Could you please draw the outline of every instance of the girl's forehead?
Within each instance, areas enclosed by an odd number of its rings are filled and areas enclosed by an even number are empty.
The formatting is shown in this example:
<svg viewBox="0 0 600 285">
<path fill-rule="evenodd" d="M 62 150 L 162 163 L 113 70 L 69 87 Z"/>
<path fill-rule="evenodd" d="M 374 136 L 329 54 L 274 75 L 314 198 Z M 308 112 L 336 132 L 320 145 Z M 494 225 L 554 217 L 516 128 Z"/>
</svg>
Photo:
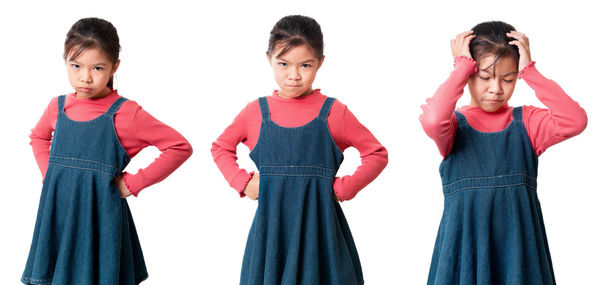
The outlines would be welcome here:
<svg viewBox="0 0 600 285">
<path fill-rule="evenodd" d="M 497 72 L 501 74 L 505 74 L 509 72 L 515 71 L 517 68 L 517 62 L 514 58 L 510 56 L 506 56 L 498 58 L 497 59 L 496 55 L 488 54 L 483 56 L 477 61 L 478 69 L 481 71 L 485 71 L 491 73 L 495 73 Z"/>
<path fill-rule="evenodd" d="M 276 45 L 275 52 L 272 54 L 277 58 L 310 58 L 317 59 L 314 51 L 308 44 L 304 43 L 290 47 L 286 46 L 288 44 L 283 42 Z M 282 54 L 280 53 L 285 52 Z"/>
<path fill-rule="evenodd" d="M 66 56 L 67 60 L 71 61 L 74 60 L 83 61 L 87 60 L 100 61 L 110 61 L 108 55 L 101 49 L 95 46 L 84 47 L 82 46 L 74 46 L 69 52 Z"/>
</svg>

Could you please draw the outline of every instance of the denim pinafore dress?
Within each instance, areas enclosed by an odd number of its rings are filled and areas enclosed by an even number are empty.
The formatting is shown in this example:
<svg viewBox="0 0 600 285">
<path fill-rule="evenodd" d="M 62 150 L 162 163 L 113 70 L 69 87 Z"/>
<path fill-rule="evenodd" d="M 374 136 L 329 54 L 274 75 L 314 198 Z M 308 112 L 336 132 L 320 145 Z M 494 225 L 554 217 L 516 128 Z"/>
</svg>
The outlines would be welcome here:
<svg viewBox="0 0 600 285">
<path fill-rule="evenodd" d="M 540 284 L 555 284 L 555 280 L 539 201 L 537 195 L 536 184 L 538 160 L 522 121 L 522 107 L 513 108 L 513 121 L 503 131 L 486 133 L 477 131 L 469 125 L 465 117 L 459 112 L 455 111 L 458 126 L 452 151 L 440 165 L 440 172 L 443 184 L 444 202 L 444 210 L 438 233 L 429 274 L 428 284 L 511 284 L 535 285 Z"/>
<path fill-rule="evenodd" d="M 74 121 L 68 118 L 64 111 L 65 95 L 58 97 L 58 115 L 50 152 L 48 169 L 44 180 L 33 238 L 26 266 L 21 281 L 26 284 L 83 285 L 121 285 L 138 284 L 148 277 L 142 252 L 129 208 L 126 199 L 122 199 L 113 179 L 121 174 L 130 159 L 117 137 L 113 120 L 115 113 L 126 99 L 118 98 L 104 114 L 90 121 Z"/>
<path fill-rule="evenodd" d="M 335 98 L 326 99 L 317 117 L 305 125 L 293 128 L 282 127 L 271 121 L 267 98 L 259 98 L 262 121 L 258 142 L 250 154 L 260 173 L 258 206 L 248 238 L 243 261 L 240 284 L 336 284 L 343 285 L 364 284 L 359 257 L 350 230 L 340 206 L 334 196 L 333 183 L 337 171 L 343 159 L 343 154 L 333 140 L 328 128 L 327 117 Z"/>
</svg>

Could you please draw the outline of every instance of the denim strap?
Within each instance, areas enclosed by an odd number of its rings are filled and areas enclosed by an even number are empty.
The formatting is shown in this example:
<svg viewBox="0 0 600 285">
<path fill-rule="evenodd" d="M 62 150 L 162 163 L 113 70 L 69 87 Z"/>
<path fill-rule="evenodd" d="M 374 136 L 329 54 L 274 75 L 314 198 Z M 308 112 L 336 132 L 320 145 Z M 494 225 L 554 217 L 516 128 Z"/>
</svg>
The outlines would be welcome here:
<svg viewBox="0 0 600 285">
<path fill-rule="evenodd" d="M 109 107 L 109 108 L 106 113 L 109 117 L 113 117 L 122 104 L 123 103 L 128 100 L 127 99 L 122 97 L 118 99 Z"/>
<path fill-rule="evenodd" d="M 518 107 L 513 108 L 513 120 L 516 121 L 521 121 L 522 119 L 522 107 L 520 106 Z"/>
<path fill-rule="evenodd" d="M 267 99 L 266 97 L 261 97 L 257 100 L 259 100 L 259 104 L 262 117 L 263 120 L 269 119 L 270 115 L 270 111 L 268 106 Z"/>
<path fill-rule="evenodd" d="M 61 95 L 59 96 L 58 97 L 58 113 L 60 114 L 64 112 L 65 99 L 65 95 Z"/>
<path fill-rule="evenodd" d="M 467 124 L 467 122 L 465 116 L 461 113 L 459 111 L 455 110 L 454 113 L 457 119 L 457 125 L 459 126 L 463 126 Z"/>
<path fill-rule="evenodd" d="M 335 98 L 328 97 L 323 104 L 319 113 L 319 117 L 323 119 L 327 119 L 329 113 L 333 103 L 335 100 Z"/>
</svg>

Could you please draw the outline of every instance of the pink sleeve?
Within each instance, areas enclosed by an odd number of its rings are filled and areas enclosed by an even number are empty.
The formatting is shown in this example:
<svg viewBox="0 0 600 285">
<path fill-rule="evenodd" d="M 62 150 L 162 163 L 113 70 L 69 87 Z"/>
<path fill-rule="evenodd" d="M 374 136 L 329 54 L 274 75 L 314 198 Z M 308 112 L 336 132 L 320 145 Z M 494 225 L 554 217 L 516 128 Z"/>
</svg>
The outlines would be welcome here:
<svg viewBox="0 0 600 285">
<path fill-rule="evenodd" d="M 386 148 L 382 146 L 379 142 L 366 127 L 362 125 L 352 113 L 344 106 L 342 121 L 338 124 L 328 120 L 330 127 L 335 129 L 336 125 L 341 126 L 342 132 L 341 144 L 336 142 L 337 145 L 351 146 L 355 148 L 359 151 L 361 159 L 361 163 L 352 175 L 347 175 L 343 177 L 336 177 L 333 188 L 339 201 L 349 200 L 355 197 L 357 193 L 375 179 L 383 170 L 387 164 L 388 160 L 388 154 Z M 331 133 L 338 133 L 335 130 Z"/>
<path fill-rule="evenodd" d="M 426 134 L 433 139 L 437 146 L 441 155 L 445 158 L 451 151 L 457 126 L 454 112 L 457 102 L 463 94 L 464 88 L 468 81 L 470 76 L 477 71 L 475 61 L 464 56 L 455 57 L 455 68 L 448 79 L 439 87 L 433 97 L 427 99 L 425 104 L 421 106 L 423 112 L 419 119 Z"/>
<path fill-rule="evenodd" d="M 30 139 L 30 144 L 32 147 L 34 156 L 43 177 L 45 176 L 48 166 L 49 156 L 52 139 L 58 112 L 58 105 L 57 96 L 50 101 L 50 102 L 35 127 L 31 130 Z"/>
<path fill-rule="evenodd" d="M 136 174 L 124 173 L 123 179 L 128 188 L 133 195 L 137 196 L 141 190 L 163 180 L 173 172 L 191 156 L 193 150 L 189 142 L 180 134 L 172 128 L 156 119 L 140 107 L 138 106 L 134 115 L 133 123 L 130 127 L 139 143 L 146 146 L 153 145 L 159 149 L 162 153 L 152 163 L 145 168 L 139 169 Z"/>
<path fill-rule="evenodd" d="M 219 169 L 231 187 L 235 189 L 239 193 L 240 197 L 245 197 L 243 191 L 254 173 L 250 173 L 244 169 L 240 168 L 237 162 L 237 146 L 240 142 L 244 142 L 247 138 L 248 127 L 247 125 L 250 120 L 247 118 L 249 115 L 249 109 L 252 103 L 250 103 L 237 115 L 231 125 L 228 126 L 212 145 L 211 151 L 213 158 Z"/>
<path fill-rule="evenodd" d="M 525 106 L 523 114 L 524 124 L 534 148 L 538 156 L 551 146 L 581 133 L 585 128 L 587 124 L 587 116 L 585 110 L 579 106 L 579 104 L 568 96 L 557 83 L 544 77 L 536 68 L 534 64 L 536 62 L 531 62 L 519 75 L 535 92 L 536 97 L 549 109 L 538 108 L 531 106 Z"/>
</svg>

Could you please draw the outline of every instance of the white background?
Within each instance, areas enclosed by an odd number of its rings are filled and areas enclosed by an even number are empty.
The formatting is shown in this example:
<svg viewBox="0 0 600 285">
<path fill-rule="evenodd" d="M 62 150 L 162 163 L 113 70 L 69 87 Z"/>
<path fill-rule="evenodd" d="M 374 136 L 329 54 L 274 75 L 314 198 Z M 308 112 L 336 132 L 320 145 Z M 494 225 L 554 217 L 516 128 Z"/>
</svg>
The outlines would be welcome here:
<svg viewBox="0 0 600 285">
<path fill-rule="evenodd" d="M 139 198 L 129 198 L 151 277 L 143 284 L 237 284 L 246 239 L 257 202 L 238 198 L 212 162 L 210 145 L 248 102 L 277 88 L 264 55 L 270 29 L 279 18 L 293 13 L 312 16 L 321 24 L 324 35 L 326 59 L 314 86 L 343 101 L 389 150 L 389 164 L 382 174 L 353 200 L 342 204 L 358 247 L 367 284 L 425 284 L 444 199 L 437 168 L 441 159 L 433 142 L 424 134 L 418 121 L 420 107 L 453 70 L 449 39 L 485 20 L 504 20 L 529 36 L 533 58 L 542 74 L 556 81 L 587 110 L 589 125 L 581 135 L 551 148 L 540 157 L 539 190 L 556 277 L 560 284 L 597 284 L 600 265 L 598 188 L 599 136 L 599 33 L 598 10 L 577 1 L 542 1 L 536 3 L 521 1 L 412 1 L 408 4 L 378 1 L 343 2 L 305 1 L 263 3 L 254 1 L 214 1 L 198 3 L 175 1 L 137 2 L 88 1 L 23 1 L 0 4 L 0 111 L 2 156 L 0 163 L 0 284 L 18 284 L 27 258 L 38 205 L 42 179 L 30 148 L 28 135 L 52 97 L 71 91 L 61 56 L 66 32 L 78 18 L 93 16 L 105 18 L 117 27 L 122 44 L 121 65 L 115 82 L 120 94 L 136 101 L 157 118 L 177 129 L 192 143 L 195 153 L 181 168 L 163 182 L 142 191 Z M 510 105 L 540 105 L 532 90 L 520 79 Z M 149 148 L 134 159 L 128 170 L 134 172 L 151 162 L 158 152 Z M 357 151 L 349 149 L 341 174 L 352 173 L 359 162 Z M 240 164 L 248 169 L 254 169 L 245 146 L 239 145 Z M 462 97 L 459 106 L 468 103 L 468 96 Z"/>
</svg>

